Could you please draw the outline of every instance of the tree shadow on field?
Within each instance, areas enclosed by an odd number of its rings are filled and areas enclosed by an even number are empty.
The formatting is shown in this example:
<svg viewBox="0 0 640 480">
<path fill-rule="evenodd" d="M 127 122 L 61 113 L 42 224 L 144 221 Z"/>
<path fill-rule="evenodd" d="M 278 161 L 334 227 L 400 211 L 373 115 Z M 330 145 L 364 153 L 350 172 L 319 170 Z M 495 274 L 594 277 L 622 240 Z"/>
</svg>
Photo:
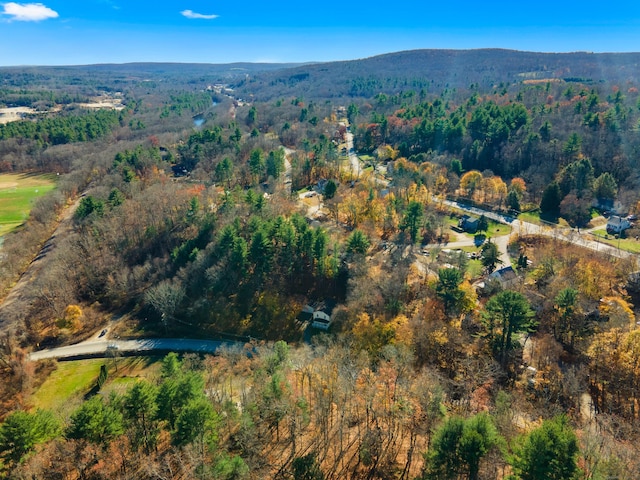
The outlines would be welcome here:
<svg viewBox="0 0 640 480">
<path fill-rule="evenodd" d="M 559 213 L 557 212 L 549 212 L 545 213 L 540 213 L 539 219 L 543 221 L 549 223 L 558 224 L 559 222 Z"/>
</svg>

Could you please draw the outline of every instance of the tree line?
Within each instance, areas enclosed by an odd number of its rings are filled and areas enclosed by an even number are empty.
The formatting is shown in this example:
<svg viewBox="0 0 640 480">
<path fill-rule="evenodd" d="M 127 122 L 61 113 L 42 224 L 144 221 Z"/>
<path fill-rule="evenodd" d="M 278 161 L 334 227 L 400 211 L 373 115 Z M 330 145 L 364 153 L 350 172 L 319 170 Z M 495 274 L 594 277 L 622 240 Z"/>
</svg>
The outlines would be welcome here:
<svg viewBox="0 0 640 480">
<path fill-rule="evenodd" d="M 267 347 L 258 347 L 249 358 L 246 351 L 228 351 L 219 358 L 179 357 L 172 353 L 163 359 L 157 379 L 137 380 L 124 391 L 92 396 L 73 410 L 66 421 L 48 410 L 15 411 L 0 426 L 0 453 L 4 473 L 14 478 L 54 474 L 83 478 L 200 478 L 231 479 L 254 478 L 332 479 L 349 477 L 440 478 L 495 478 L 499 472 L 510 472 L 518 479 L 557 478 L 583 478 L 577 462 L 585 457 L 575 432 L 563 415 L 545 420 L 525 435 L 511 434 L 508 418 L 509 394 L 498 392 L 499 402 L 487 412 L 463 415 L 443 392 L 439 378 L 408 368 L 407 350 L 387 347 L 373 370 L 355 351 L 339 343 L 318 345 L 315 350 L 293 350 L 283 341 Z"/>
<path fill-rule="evenodd" d="M 95 112 L 83 113 L 79 115 L 72 114 L 41 119 L 36 121 L 23 120 L 0 125 L 0 140 L 5 140 L 17 137 L 34 140 L 44 145 L 56 145 L 95 140 L 105 135 L 121 124 L 123 120 L 122 113 L 111 110 L 100 110 Z"/>
</svg>

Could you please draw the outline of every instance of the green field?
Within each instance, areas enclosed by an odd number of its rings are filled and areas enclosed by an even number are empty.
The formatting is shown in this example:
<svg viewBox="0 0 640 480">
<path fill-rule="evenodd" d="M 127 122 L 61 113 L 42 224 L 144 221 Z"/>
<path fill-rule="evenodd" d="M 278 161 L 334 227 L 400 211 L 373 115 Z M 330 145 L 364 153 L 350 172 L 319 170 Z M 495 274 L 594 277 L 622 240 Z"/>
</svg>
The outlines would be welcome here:
<svg viewBox="0 0 640 480">
<path fill-rule="evenodd" d="M 51 175 L 13 174 L 0 174 L 0 236 L 4 235 L 19 226 L 27 219 L 33 203 L 36 198 L 44 195 L 55 188 L 55 177 Z"/>
<path fill-rule="evenodd" d="M 541 216 L 540 210 L 534 210 L 527 212 L 523 212 L 518 215 L 518 220 L 539 225 L 544 225 L 565 227 L 569 227 L 569 225 L 564 218 L 559 218 L 547 217 Z"/>
<path fill-rule="evenodd" d="M 90 390 L 97 380 L 100 370 L 100 366 L 105 363 L 104 359 L 87 360 L 66 362 L 60 362 L 57 367 L 34 394 L 32 400 L 34 407 L 45 409 L 59 410 L 63 406 L 68 403 L 74 403 L 74 399 L 78 401 Z"/>
<path fill-rule="evenodd" d="M 490 219 L 486 219 L 489 227 L 487 231 L 481 233 L 487 238 L 495 238 L 500 236 L 509 235 L 511 232 L 511 226 L 509 225 L 502 224 Z M 457 227 L 459 220 L 458 218 L 447 217 L 447 225 Z M 469 233 L 465 232 L 462 234 L 469 238 L 474 239 L 476 235 Z"/>
<path fill-rule="evenodd" d="M 79 404 L 85 395 L 95 386 L 102 363 L 108 367 L 108 379 L 101 391 L 105 395 L 114 390 L 121 394 L 139 378 L 153 378 L 157 373 L 160 357 L 128 357 L 116 359 L 92 359 L 63 362 L 59 362 L 56 368 L 35 392 L 31 399 L 33 408 L 49 409 L 55 411 L 69 411 Z"/>
<path fill-rule="evenodd" d="M 520 213 L 517 218 L 522 221 L 539 225 L 545 225 L 565 227 L 571 227 L 569 223 L 564 218 L 558 217 L 546 217 L 540 213 L 540 209 L 538 209 Z M 594 208 L 591 208 L 590 213 L 592 220 L 600 217 L 599 211 Z"/>
<path fill-rule="evenodd" d="M 613 235 L 608 235 L 605 229 L 595 230 L 592 232 L 599 242 L 604 243 L 609 245 L 631 253 L 640 253 L 640 241 L 633 238 L 622 238 L 618 239 Z"/>
</svg>

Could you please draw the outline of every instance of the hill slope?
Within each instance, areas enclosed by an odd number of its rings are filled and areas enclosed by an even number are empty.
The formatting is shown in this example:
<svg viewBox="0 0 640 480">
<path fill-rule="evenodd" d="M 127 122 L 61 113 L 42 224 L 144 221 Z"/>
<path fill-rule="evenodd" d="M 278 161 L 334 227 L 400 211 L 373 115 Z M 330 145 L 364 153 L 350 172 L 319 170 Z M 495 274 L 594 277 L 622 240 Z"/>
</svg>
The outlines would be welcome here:
<svg viewBox="0 0 640 480">
<path fill-rule="evenodd" d="M 380 92 L 391 93 L 410 89 L 441 90 L 445 88 L 468 88 L 472 83 L 481 89 L 491 88 L 501 83 L 521 82 L 525 80 L 558 79 L 621 83 L 640 76 L 640 53 L 546 53 L 526 52 L 498 49 L 479 49 L 475 50 L 416 50 L 387 54 L 359 60 L 305 65 L 294 68 L 260 73 L 243 83 L 244 87 L 258 98 L 267 99 L 291 93 L 310 97 L 371 96 Z"/>
</svg>

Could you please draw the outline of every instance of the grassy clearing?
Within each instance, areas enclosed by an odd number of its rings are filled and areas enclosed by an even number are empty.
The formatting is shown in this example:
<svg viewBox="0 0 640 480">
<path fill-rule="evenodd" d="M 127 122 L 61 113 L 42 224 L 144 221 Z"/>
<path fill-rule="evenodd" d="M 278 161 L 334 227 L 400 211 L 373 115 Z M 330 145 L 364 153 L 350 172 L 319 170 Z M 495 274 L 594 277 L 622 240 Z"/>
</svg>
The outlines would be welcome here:
<svg viewBox="0 0 640 480">
<path fill-rule="evenodd" d="M 51 175 L 9 174 L 0 174 L 0 236 L 5 234 L 11 231 L 20 225 L 27 219 L 33 203 L 36 198 L 44 195 L 55 188 L 55 176 Z"/>
<path fill-rule="evenodd" d="M 489 228 L 485 234 L 487 238 L 494 238 L 511 234 L 511 226 L 499 223 L 489 220 L 488 222 Z"/>
<path fill-rule="evenodd" d="M 613 235 L 608 235 L 605 229 L 600 230 L 595 230 L 592 232 L 596 238 L 597 241 L 607 244 L 625 251 L 638 254 L 640 251 L 640 241 L 636 240 L 633 238 L 624 238 L 616 239 Z"/>
<path fill-rule="evenodd" d="M 34 394 L 32 398 L 33 406 L 37 408 L 50 409 L 55 411 L 61 409 L 65 404 L 76 403 L 74 400 L 79 400 L 93 387 L 99 375 L 100 367 L 105 361 L 102 359 L 85 360 L 66 362 L 60 362 L 57 367 Z"/>
<path fill-rule="evenodd" d="M 483 268 L 484 268 L 481 261 L 476 259 L 471 259 L 468 264 L 467 271 L 472 279 L 478 278 L 478 277 L 482 276 L 483 272 Z"/>
<path fill-rule="evenodd" d="M 538 224 L 539 222 L 539 213 L 534 211 L 529 211 L 531 212 L 524 212 L 520 213 L 517 217 L 518 220 L 524 221 L 530 223 Z"/>
<path fill-rule="evenodd" d="M 31 400 L 34 408 L 39 408 L 62 412 L 69 412 L 78 405 L 86 394 L 94 387 L 99 374 L 101 365 L 107 365 L 109 377 L 101 391 L 107 395 L 112 391 L 122 393 L 140 378 L 153 378 L 159 374 L 160 357 L 129 357 L 116 359 L 93 359 L 64 362 L 59 362 L 57 367 L 34 394 Z"/>
<path fill-rule="evenodd" d="M 489 227 L 487 231 L 481 233 L 487 238 L 494 238 L 511 234 L 511 226 L 499 223 L 494 221 L 490 219 L 487 219 Z M 453 218 L 446 216 L 446 224 L 450 226 L 458 226 L 459 219 L 455 217 Z M 474 239 L 476 235 L 469 233 L 465 232 L 460 234 L 463 235 L 467 238 Z"/>
<path fill-rule="evenodd" d="M 526 212 L 520 213 L 517 218 L 521 221 L 539 225 L 545 225 L 565 227 L 571 227 L 566 220 L 560 217 L 556 217 L 541 215 L 541 213 L 538 209 Z M 598 217 L 596 212 L 594 217 L 594 213 L 592 210 L 591 214 L 592 218 Z"/>
</svg>

